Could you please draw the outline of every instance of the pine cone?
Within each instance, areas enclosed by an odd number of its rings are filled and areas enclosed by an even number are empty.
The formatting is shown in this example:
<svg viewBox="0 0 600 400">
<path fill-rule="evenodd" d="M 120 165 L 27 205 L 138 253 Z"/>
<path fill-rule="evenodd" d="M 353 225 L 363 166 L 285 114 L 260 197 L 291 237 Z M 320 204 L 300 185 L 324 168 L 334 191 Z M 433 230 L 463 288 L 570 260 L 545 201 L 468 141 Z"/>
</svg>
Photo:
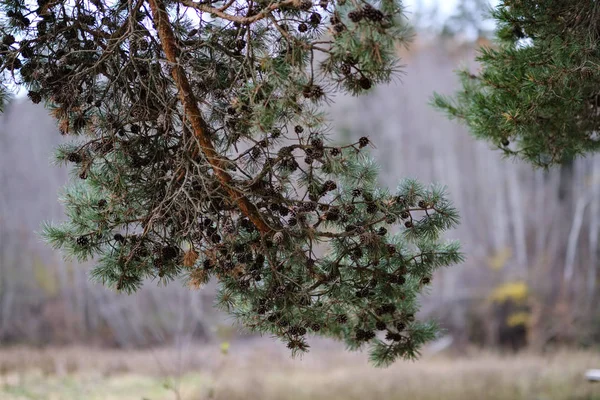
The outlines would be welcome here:
<svg viewBox="0 0 600 400">
<path fill-rule="evenodd" d="M 67 155 L 67 160 L 70 162 L 75 163 L 77 164 L 82 162 L 83 158 L 79 153 L 78 153 L 72 152 L 74 153 L 69 153 L 68 157 Z"/>
<path fill-rule="evenodd" d="M 28 96 L 30 99 L 34 104 L 38 104 L 42 101 L 42 97 L 39 91 L 29 91 L 28 94 Z"/>
<path fill-rule="evenodd" d="M 363 14 L 365 18 L 370 20 L 374 22 L 380 22 L 384 17 L 383 13 L 369 4 L 366 4 L 363 10 Z"/>
<path fill-rule="evenodd" d="M 313 5 L 311 0 L 301 0 L 300 2 L 299 9 L 303 11 L 308 11 L 311 9 Z"/>
<path fill-rule="evenodd" d="M 357 23 L 359 22 L 363 19 L 364 15 L 362 11 L 363 10 L 357 9 L 348 13 L 348 17 L 352 22 Z"/>
<path fill-rule="evenodd" d="M 281 244 L 284 240 L 284 236 L 283 232 L 276 232 L 273 236 L 273 242 L 277 245 Z"/>
<path fill-rule="evenodd" d="M 316 27 L 320 24 L 322 20 L 322 16 L 318 13 L 314 12 L 316 13 L 312 13 L 309 19 L 310 24 L 314 27 Z"/>
</svg>

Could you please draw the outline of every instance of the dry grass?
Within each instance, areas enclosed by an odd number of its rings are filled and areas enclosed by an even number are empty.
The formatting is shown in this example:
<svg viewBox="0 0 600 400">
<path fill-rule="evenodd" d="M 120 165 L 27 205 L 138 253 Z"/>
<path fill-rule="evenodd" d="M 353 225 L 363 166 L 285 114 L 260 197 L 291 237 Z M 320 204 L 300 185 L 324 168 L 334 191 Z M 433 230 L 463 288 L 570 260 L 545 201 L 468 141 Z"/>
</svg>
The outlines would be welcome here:
<svg viewBox="0 0 600 400">
<path fill-rule="evenodd" d="M 434 399 L 457 400 L 483 399 L 498 400 L 525 399 L 529 400 L 600 399 L 600 386 L 585 382 L 583 375 L 586 369 L 600 366 L 600 354 L 595 352 L 577 352 L 561 351 L 545 356 L 524 353 L 516 356 L 503 356 L 489 353 L 425 356 L 419 363 L 399 362 L 387 369 L 376 369 L 368 365 L 365 355 L 344 353 L 337 347 L 322 343 L 301 360 L 291 360 L 284 350 L 262 342 L 234 345 L 228 355 L 219 354 L 218 347 L 188 348 L 130 352 L 108 351 L 78 348 L 42 350 L 18 349 L 0 350 L 0 400 L 38 399 L 51 400 L 99 399 L 108 400 L 172 399 L 193 400 L 208 399 L 235 400 L 302 400 L 307 399 L 348 400 L 395 399 L 426 400 Z"/>
</svg>

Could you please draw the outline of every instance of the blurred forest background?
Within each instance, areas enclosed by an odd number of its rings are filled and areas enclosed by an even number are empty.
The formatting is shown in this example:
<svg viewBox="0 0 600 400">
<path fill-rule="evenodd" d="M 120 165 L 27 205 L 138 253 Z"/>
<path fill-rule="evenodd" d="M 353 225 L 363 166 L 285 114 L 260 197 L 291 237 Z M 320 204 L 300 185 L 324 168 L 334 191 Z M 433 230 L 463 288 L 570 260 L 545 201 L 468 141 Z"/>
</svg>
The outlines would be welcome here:
<svg viewBox="0 0 600 400">
<path fill-rule="evenodd" d="M 368 135 L 375 145 L 373 151 L 382 168 L 383 185 L 395 186 L 402 177 L 416 177 L 422 181 L 444 183 L 462 215 L 462 224 L 450 236 L 461 240 L 467 261 L 434 276 L 431 294 L 423 297 L 422 317 L 437 318 L 457 350 L 478 346 L 514 350 L 526 347 L 545 350 L 552 346 L 596 346 L 600 341 L 599 276 L 600 236 L 600 156 L 577 159 L 551 171 L 535 170 L 523 163 L 502 159 L 500 153 L 471 138 L 467 131 L 427 105 L 434 91 L 449 95 L 458 87 L 454 70 L 465 65 L 477 68 L 473 61 L 478 45 L 488 45 L 489 24 L 480 17 L 487 1 L 468 0 L 456 3 L 451 14 L 443 14 L 433 2 L 413 3 L 411 17 L 417 27 L 416 39 L 409 50 L 400 50 L 405 68 L 394 84 L 375 89 L 369 96 L 332 98 L 333 139 L 343 141 Z M 50 166 L 52 150 L 62 139 L 46 110 L 23 99 L 16 99 L 0 117 L 0 346 L 23 345 L 45 346 L 80 345 L 136 349 L 182 342 L 217 342 L 231 328 L 230 318 L 213 310 L 214 283 L 196 292 L 176 283 L 163 288 L 150 281 L 136 295 L 117 294 L 88 279 L 89 266 L 65 261 L 43 243 L 35 233 L 43 220 L 61 220 L 64 215 L 56 195 L 67 180 L 68 170 Z"/>
<path fill-rule="evenodd" d="M 453 201 L 460 207 L 462 222 L 459 229 L 450 234 L 461 241 L 468 261 L 434 276 L 431 294 L 423 298 L 423 314 L 438 319 L 457 345 L 472 344 L 518 348 L 527 345 L 542 347 L 553 343 L 570 344 L 591 344 L 600 341 L 600 311 L 595 305 L 598 299 L 598 268 L 600 253 L 600 156 L 578 159 L 550 171 L 536 170 L 519 162 L 503 159 L 499 153 L 472 139 L 463 127 L 451 122 L 427 104 L 433 91 L 450 95 L 457 87 L 454 72 L 460 66 L 473 65 L 476 47 L 490 44 L 485 38 L 490 30 L 480 16 L 487 2 L 474 0 L 463 2 L 450 17 L 441 18 L 436 7 L 414 4 L 412 15 L 419 30 L 410 51 L 402 50 L 404 72 L 394 84 L 374 90 L 368 97 L 332 99 L 333 138 L 342 141 L 369 135 L 375 145 L 374 154 L 381 164 L 383 184 L 394 187 L 402 177 L 415 177 L 424 182 L 437 182 L 447 185 Z M 61 140 L 53 120 L 43 108 L 17 98 L 0 117 L 0 332 L 0 345 L 90 343 L 106 346 L 141 347 L 168 343 L 179 338 L 211 340 L 217 328 L 231 323 L 212 309 L 214 286 L 195 291 L 176 284 L 162 288 L 149 281 L 141 292 L 132 296 L 114 293 L 88 279 L 88 266 L 65 261 L 43 243 L 35 233 L 43 220 L 61 220 L 64 215 L 56 195 L 67 180 L 67 170 L 50 165 L 52 150 Z"/>
</svg>

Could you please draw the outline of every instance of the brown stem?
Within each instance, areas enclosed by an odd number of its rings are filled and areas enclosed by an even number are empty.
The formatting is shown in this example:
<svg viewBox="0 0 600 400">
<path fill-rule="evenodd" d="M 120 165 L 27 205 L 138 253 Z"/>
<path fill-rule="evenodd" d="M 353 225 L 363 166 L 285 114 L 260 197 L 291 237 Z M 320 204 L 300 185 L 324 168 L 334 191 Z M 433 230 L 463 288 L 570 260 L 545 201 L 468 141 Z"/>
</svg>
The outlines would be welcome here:
<svg viewBox="0 0 600 400">
<path fill-rule="evenodd" d="M 265 18 L 273 11 L 277 10 L 284 7 L 297 5 L 298 0 L 285 0 L 278 2 L 271 3 L 257 14 L 250 17 L 242 17 L 222 12 L 228 8 L 227 5 L 220 8 L 215 8 L 205 4 L 197 3 L 191 0 L 177 0 L 179 3 L 191 8 L 204 12 L 215 15 L 223 19 L 236 22 L 243 24 L 249 24 Z"/>
<path fill-rule="evenodd" d="M 201 149 L 219 181 L 243 214 L 248 217 L 261 233 L 267 233 L 272 230 L 262 219 L 256 207 L 241 193 L 230 185 L 232 178 L 226 171 L 223 160 L 216 151 L 207 134 L 207 126 L 202 117 L 183 67 L 178 63 L 179 51 L 166 9 L 161 0 L 148 0 L 157 29 L 161 43 L 167 59 L 173 65 L 172 74 L 178 89 L 180 100 L 184 108 L 184 114 L 191 124 L 194 135 L 198 141 Z"/>
</svg>

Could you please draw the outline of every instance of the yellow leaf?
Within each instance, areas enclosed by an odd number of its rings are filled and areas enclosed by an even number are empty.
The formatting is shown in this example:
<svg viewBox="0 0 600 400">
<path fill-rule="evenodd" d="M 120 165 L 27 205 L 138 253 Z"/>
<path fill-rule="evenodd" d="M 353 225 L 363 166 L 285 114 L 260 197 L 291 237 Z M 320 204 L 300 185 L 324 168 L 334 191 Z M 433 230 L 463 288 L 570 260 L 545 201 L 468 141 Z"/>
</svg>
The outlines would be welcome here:
<svg viewBox="0 0 600 400">
<path fill-rule="evenodd" d="M 506 322 L 509 327 L 514 327 L 524 325 L 528 325 L 530 321 L 530 315 L 528 312 L 522 311 L 521 312 L 517 312 L 510 315 L 508 317 Z"/>
<path fill-rule="evenodd" d="M 492 292 L 490 296 L 490 300 L 496 303 L 503 303 L 511 300 L 517 303 L 524 303 L 527 299 L 529 293 L 527 284 L 522 281 L 518 281 L 514 282 L 509 282 L 502 285 L 497 288 Z"/>
<path fill-rule="evenodd" d="M 228 354 L 230 346 L 230 343 L 226 341 L 221 343 L 220 348 L 222 354 Z"/>
</svg>

